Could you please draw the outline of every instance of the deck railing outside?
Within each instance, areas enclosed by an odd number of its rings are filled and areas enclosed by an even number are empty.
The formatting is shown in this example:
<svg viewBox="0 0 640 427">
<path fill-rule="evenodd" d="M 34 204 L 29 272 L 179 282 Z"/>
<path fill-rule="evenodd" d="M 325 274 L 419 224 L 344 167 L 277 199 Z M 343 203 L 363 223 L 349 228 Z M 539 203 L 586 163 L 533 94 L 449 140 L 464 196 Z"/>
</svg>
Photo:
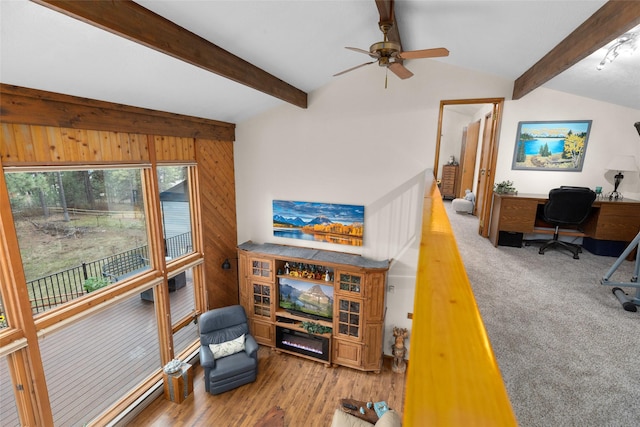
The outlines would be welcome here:
<svg viewBox="0 0 640 427">
<path fill-rule="evenodd" d="M 141 255 L 144 259 L 148 259 L 148 247 L 145 245 L 90 262 L 84 262 L 80 265 L 27 282 L 27 288 L 29 293 L 32 310 L 34 315 L 48 310 L 56 306 L 87 294 L 84 287 L 85 280 L 91 277 L 103 277 L 103 268 L 105 264 L 122 259 L 134 254 Z M 165 239 L 167 257 L 174 258 L 185 254 L 192 248 L 191 231 Z M 4 310 L 0 303 L 0 316 L 4 316 Z"/>
</svg>

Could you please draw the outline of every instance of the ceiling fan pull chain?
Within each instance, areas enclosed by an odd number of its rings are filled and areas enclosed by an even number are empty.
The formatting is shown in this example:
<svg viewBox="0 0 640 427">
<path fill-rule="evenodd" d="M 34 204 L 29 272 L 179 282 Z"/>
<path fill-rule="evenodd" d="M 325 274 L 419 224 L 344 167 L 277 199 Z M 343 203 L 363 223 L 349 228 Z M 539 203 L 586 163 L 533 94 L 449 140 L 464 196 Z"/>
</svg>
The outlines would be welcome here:
<svg viewBox="0 0 640 427">
<path fill-rule="evenodd" d="M 385 89 L 387 89 L 388 73 L 388 67 L 385 67 Z"/>
</svg>

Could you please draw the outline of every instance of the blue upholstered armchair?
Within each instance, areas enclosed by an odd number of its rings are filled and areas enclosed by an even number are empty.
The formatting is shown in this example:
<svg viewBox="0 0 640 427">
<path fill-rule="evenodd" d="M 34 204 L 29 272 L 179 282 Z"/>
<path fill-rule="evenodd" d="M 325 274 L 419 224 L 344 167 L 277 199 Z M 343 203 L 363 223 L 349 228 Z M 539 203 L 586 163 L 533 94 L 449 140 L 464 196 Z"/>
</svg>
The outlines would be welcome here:
<svg viewBox="0 0 640 427">
<path fill-rule="evenodd" d="M 232 306 L 215 309 L 202 314 L 199 321 L 201 346 L 200 353 L 200 362 L 204 370 L 205 390 L 212 394 L 219 394 L 256 380 L 258 366 L 258 345 L 255 340 L 250 334 L 246 313 L 241 305 Z"/>
</svg>

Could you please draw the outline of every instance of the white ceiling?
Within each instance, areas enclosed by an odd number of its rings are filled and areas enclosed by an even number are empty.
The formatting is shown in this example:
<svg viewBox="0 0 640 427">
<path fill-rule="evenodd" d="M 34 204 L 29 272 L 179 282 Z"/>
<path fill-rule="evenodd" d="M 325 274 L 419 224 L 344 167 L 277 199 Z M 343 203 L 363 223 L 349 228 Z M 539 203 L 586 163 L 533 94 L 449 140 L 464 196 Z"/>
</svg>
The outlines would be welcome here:
<svg viewBox="0 0 640 427">
<path fill-rule="evenodd" d="M 0 82 L 112 102 L 236 123 L 285 102 L 249 88 L 26 0 L 0 0 Z M 378 12 L 373 0 L 237 0 L 233 1 L 137 0 L 141 5 L 308 93 L 331 82 L 335 73 L 368 61 L 369 57 L 343 48 L 349 46 L 365 49 L 383 37 L 377 26 Z M 397 1 L 395 10 L 404 51 L 446 46 L 452 52 L 448 58 L 412 60 L 418 61 L 439 61 L 515 80 L 604 4 L 605 0 L 532 1 L 484 0 L 462 1 Z M 595 67 L 607 51 L 603 49 L 547 83 L 547 87 L 640 110 L 640 50 L 634 56 L 620 57 L 600 72 Z M 410 70 L 412 61 L 404 63 Z"/>
</svg>

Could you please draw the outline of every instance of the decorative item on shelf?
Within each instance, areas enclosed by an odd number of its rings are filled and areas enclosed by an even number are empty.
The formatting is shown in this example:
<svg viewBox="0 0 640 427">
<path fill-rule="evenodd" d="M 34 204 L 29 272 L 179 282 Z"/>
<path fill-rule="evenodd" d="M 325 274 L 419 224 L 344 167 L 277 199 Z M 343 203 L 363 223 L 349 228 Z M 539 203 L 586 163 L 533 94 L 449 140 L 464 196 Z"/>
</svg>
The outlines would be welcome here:
<svg viewBox="0 0 640 427">
<path fill-rule="evenodd" d="M 607 169 L 618 173 L 614 176 L 614 190 L 607 196 L 609 200 L 622 200 L 623 198 L 622 194 L 617 190 L 624 177 L 623 172 L 637 172 L 638 169 L 634 155 L 617 155 L 607 164 Z"/>
<path fill-rule="evenodd" d="M 303 321 L 301 325 L 305 331 L 310 334 L 320 334 L 329 333 L 333 332 L 331 327 L 324 326 L 314 322 Z"/>
<path fill-rule="evenodd" d="M 408 330 L 404 328 L 393 327 L 394 344 L 392 346 L 392 353 L 394 358 L 392 367 L 392 371 L 398 373 L 404 373 L 406 370 L 406 362 L 404 358 L 406 354 L 406 348 L 404 342 L 408 335 Z"/>
<path fill-rule="evenodd" d="M 455 156 L 453 155 L 451 155 L 448 160 L 447 165 L 458 165 L 458 163 L 455 159 Z"/>
<path fill-rule="evenodd" d="M 173 359 L 165 365 L 163 369 L 165 373 L 170 374 L 172 374 L 181 371 L 183 362 L 178 359 Z"/>
<path fill-rule="evenodd" d="M 602 187 L 600 186 L 596 186 L 595 188 L 596 198 L 599 200 L 603 198 Z"/>
<path fill-rule="evenodd" d="M 494 192 L 500 194 L 516 194 L 517 196 L 517 189 L 513 186 L 513 182 L 509 180 L 505 180 L 494 184 Z"/>
</svg>

